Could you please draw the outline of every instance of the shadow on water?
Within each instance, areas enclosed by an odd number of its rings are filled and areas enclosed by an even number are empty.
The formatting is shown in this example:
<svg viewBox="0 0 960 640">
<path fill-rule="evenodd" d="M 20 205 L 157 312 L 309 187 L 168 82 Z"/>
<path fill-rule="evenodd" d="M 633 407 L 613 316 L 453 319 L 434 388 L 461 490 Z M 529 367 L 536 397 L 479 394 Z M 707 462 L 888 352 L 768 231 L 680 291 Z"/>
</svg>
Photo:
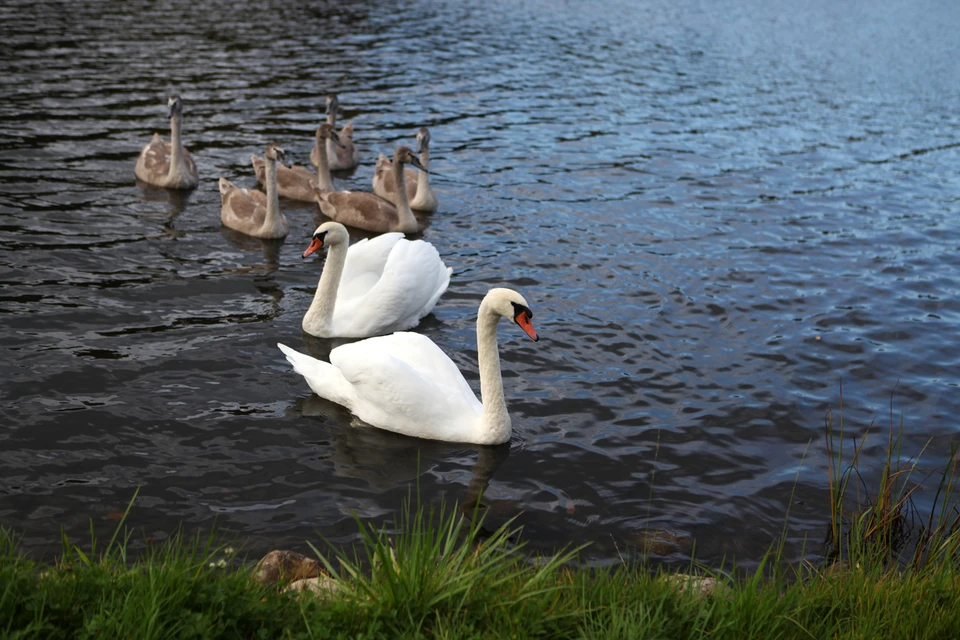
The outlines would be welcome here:
<svg viewBox="0 0 960 640">
<path fill-rule="evenodd" d="M 405 486 L 419 486 L 419 478 L 431 473 L 436 464 L 467 455 L 476 455 L 476 460 L 470 468 L 470 478 L 464 494 L 454 497 L 464 515 L 470 516 L 489 485 L 494 475 L 510 455 L 510 443 L 497 446 L 484 446 L 423 440 L 371 427 L 352 415 L 343 407 L 312 394 L 299 398 L 287 411 L 288 415 L 318 417 L 331 426 L 326 431 L 329 435 L 329 446 L 325 455 L 333 462 L 337 477 L 362 479 L 372 491 L 383 491 Z M 481 508 L 485 509 L 487 505 L 481 503 Z"/>
<path fill-rule="evenodd" d="M 152 185 L 135 178 L 136 185 L 141 191 L 144 201 L 153 203 L 158 202 L 167 204 L 167 224 L 171 225 L 176 217 L 185 211 L 195 190 L 184 190 L 166 189 Z"/>
<path fill-rule="evenodd" d="M 221 234 L 230 245 L 240 250 L 249 252 L 258 251 L 262 252 L 264 264 L 268 267 L 267 274 L 280 268 L 280 253 L 286 239 L 266 239 L 256 238 L 227 227 L 221 227 Z"/>
</svg>

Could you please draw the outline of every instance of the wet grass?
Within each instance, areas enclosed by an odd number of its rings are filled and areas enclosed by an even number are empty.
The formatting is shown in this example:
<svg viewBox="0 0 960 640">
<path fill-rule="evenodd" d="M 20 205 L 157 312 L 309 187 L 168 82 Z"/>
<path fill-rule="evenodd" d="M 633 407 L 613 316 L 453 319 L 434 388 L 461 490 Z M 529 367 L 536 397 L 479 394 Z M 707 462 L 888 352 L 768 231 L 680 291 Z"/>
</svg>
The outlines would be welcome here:
<svg viewBox="0 0 960 640">
<path fill-rule="evenodd" d="M 775 541 L 762 565 L 746 576 L 734 569 L 713 575 L 719 584 L 711 595 L 702 595 L 699 583 L 641 565 L 596 570 L 578 567 L 576 547 L 547 558 L 531 558 L 520 541 L 522 532 L 509 523 L 491 534 L 482 530 L 480 517 L 464 518 L 458 509 L 410 507 L 390 531 L 358 522 L 360 541 L 355 548 L 320 557 L 340 588 L 320 595 L 288 592 L 252 581 L 250 564 L 238 561 L 216 540 L 175 536 L 132 559 L 128 555 L 129 539 L 118 532 L 102 546 L 91 537 L 84 549 L 64 538 L 62 553 L 54 565 L 41 565 L 20 554 L 14 533 L 0 528 L 0 633 L 5 638 L 606 638 L 960 638 L 960 537 L 956 496 L 957 448 L 951 449 L 950 463 L 936 474 L 920 474 L 917 460 L 902 457 L 902 430 L 892 425 L 885 432 L 887 457 L 878 478 L 863 478 L 858 466 L 869 431 L 843 449 L 842 420 L 827 422 L 826 444 L 831 461 L 829 518 L 823 563 L 788 567 L 781 560 L 782 541 Z M 913 503 L 916 487 L 926 482 L 936 487 L 931 508 L 922 517 Z"/>
</svg>

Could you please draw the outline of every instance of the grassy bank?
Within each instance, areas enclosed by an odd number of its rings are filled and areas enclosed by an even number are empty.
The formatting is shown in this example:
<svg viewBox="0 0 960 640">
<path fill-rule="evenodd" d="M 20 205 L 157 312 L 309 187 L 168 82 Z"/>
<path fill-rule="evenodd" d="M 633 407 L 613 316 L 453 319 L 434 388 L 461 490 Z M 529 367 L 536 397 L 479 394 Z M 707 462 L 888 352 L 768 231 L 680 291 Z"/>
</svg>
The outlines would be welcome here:
<svg viewBox="0 0 960 640">
<path fill-rule="evenodd" d="M 174 537 L 135 559 L 127 556 L 127 540 L 118 535 L 102 544 L 88 543 L 84 549 L 64 539 L 62 556 L 52 565 L 40 565 L 20 554 L 14 534 L 0 529 L 0 633 L 6 638 L 629 638 L 960 638 L 960 532 L 956 499 L 957 449 L 942 473 L 917 478 L 917 460 L 900 458 L 900 436 L 892 424 L 886 436 L 887 462 L 871 486 L 857 471 L 866 436 L 851 441 L 844 454 L 841 435 L 828 422 L 826 443 L 832 461 L 827 550 L 821 566 L 784 567 L 775 545 L 768 559 L 752 575 L 734 580 L 719 574 L 710 595 L 696 578 L 661 574 L 644 565 L 598 570 L 578 568 L 576 548 L 549 558 L 531 558 L 517 542 L 523 533 L 507 526 L 482 537 L 479 518 L 463 519 L 456 510 L 408 509 L 390 532 L 360 524 L 361 543 L 353 550 L 321 559 L 336 588 L 304 593 L 284 590 L 284 583 L 263 585 L 252 578 L 251 563 L 240 562 L 215 541 Z M 930 511 L 921 517 L 910 497 L 923 480 L 936 489 Z"/>
<path fill-rule="evenodd" d="M 251 578 L 250 566 L 223 565 L 223 547 L 176 537 L 131 563 L 118 542 L 95 557 L 68 543 L 55 566 L 41 566 L 19 555 L 10 532 L 0 534 L 0 630 L 5 638 L 465 638 L 960 638 L 960 572 L 955 561 L 929 563 L 920 568 L 893 569 L 885 564 L 844 566 L 827 570 L 799 569 L 786 573 L 768 568 L 743 581 L 730 581 L 707 597 L 687 579 L 662 576 L 643 567 L 621 567 L 601 571 L 572 569 L 574 552 L 533 563 L 508 539 L 517 533 L 503 528 L 492 537 L 478 542 L 476 529 L 452 513 L 429 515 L 416 511 L 393 535 L 364 529 L 364 541 L 356 556 L 328 559 L 330 569 L 339 574 L 338 589 L 317 594 L 283 591 L 275 585 L 261 585 Z"/>
</svg>

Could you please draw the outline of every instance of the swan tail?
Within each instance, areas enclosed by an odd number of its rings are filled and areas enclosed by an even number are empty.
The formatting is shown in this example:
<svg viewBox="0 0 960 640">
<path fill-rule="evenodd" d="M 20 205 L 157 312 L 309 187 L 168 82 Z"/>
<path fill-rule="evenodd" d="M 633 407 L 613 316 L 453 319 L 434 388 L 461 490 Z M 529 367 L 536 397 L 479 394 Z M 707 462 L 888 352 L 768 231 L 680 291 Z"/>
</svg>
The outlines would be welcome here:
<svg viewBox="0 0 960 640">
<path fill-rule="evenodd" d="M 354 395 L 352 387 L 346 380 L 340 370 L 335 366 L 299 352 L 278 342 L 278 347 L 284 354 L 295 371 L 304 377 L 312 391 L 321 397 L 336 403 L 350 408 L 352 404 L 351 400 Z"/>
<path fill-rule="evenodd" d="M 221 177 L 218 182 L 220 194 L 225 195 L 230 191 L 237 188 L 236 186 L 228 180 Z"/>
<path fill-rule="evenodd" d="M 438 276 L 437 286 L 433 295 L 429 301 L 424 307 L 421 318 L 430 313 L 440 298 L 446 291 L 448 287 L 452 273 L 452 268 L 444 266 L 442 261 Z"/>
</svg>

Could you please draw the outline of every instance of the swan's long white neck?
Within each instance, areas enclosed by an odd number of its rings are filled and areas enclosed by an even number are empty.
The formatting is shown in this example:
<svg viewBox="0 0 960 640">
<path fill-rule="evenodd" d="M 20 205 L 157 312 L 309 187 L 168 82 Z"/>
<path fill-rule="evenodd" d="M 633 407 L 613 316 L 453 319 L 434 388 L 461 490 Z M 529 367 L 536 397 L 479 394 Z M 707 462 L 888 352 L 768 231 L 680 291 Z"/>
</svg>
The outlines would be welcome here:
<svg viewBox="0 0 960 640">
<path fill-rule="evenodd" d="M 397 194 L 396 207 L 398 214 L 399 231 L 406 233 L 415 233 L 420 229 L 410 206 L 406 191 L 404 177 L 404 165 L 395 158 L 392 164 L 392 169 L 395 182 L 397 186 L 396 193 Z"/>
<path fill-rule="evenodd" d="M 311 305 L 304 317 L 302 323 L 303 330 L 312 335 L 328 335 L 332 330 L 333 316 L 338 289 L 346 258 L 348 247 L 345 242 L 337 242 L 329 245 L 323 270 Z"/>
<path fill-rule="evenodd" d="M 171 142 L 171 158 L 168 173 L 170 177 L 177 176 L 186 173 L 186 166 L 181 138 L 181 127 L 182 113 L 176 113 L 170 118 Z"/>
<path fill-rule="evenodd" d="M 321 143 L 322 138 L 317 140 L 317 184 L 320 189 L 326 191 L 334 191 L 330 172 L 328 157 L 326 151 L 326 147 Z M 333 141 L 326 139 L 326 143 L 329 144 Z"/>
<path fill-rule="evenodd" d="M 282 220 L 279 205 L 279 198 L 277 186 L 277 177 L 276 160 L 269 157 L 265 157 L 265 184 L 267 201 L 266 210 L 266 215 L 264 221 L 264 227 L 271 229 L 275 229 L 282 228 Z"/>
<path fill-rule="evenodd" d="M 485 298 L 480 306 L 477 321 L 477 339 L 482 407 L 482 424 L 487 433 L 482 436 L 490 442 L 504 442 L 509 439 L 512 427 L 504 396 L 497 340 L 497 324 L 501 316 L 493 309 Z"/>
<path fill-rule="evenodd" d="M 429 173 L 426 171 L 418 170 L 418 177 L 416 194 L 426 193 L 429 188 Z M 424 147 L 419 156 L 421 163 L 425 168 L 429 169 L 429 147 Z"/>
</svg>

